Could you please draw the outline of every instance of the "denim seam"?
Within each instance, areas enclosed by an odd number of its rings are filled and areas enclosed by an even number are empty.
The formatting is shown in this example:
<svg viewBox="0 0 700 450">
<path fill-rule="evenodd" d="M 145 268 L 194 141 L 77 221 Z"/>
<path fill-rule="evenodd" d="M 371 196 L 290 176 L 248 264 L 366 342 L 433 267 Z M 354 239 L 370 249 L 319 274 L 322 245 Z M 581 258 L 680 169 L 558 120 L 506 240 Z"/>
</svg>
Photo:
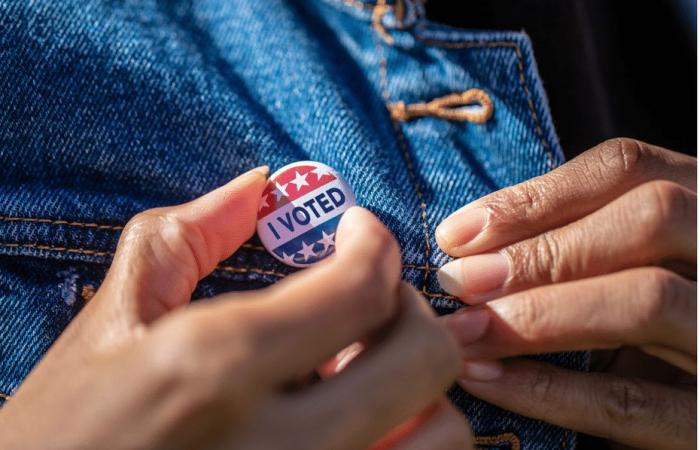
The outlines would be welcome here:
<svg viewBox="0 0 700 450">
<path fill-rule="evenodd" d="M 417 4 L 425 0 L 396 0 L 390 4 L 380 0 L 373 1 L 343 0 L 319 0 L 348 14 L 348 10 L 341 7 L 348 7 L 355 17 L 364 20 L 373 21 L 372 13 L 376 7 L 380 2 L 385 4 L 396 13 L 389 23 L 382 22 L 381 25 L 384 29 L 399 30 L 405 29 L 413 25 L 419 17 L 422 17 L 422 6 Z"/>
<path fill-rule="evenodd" d="M 74 253 L 95 256 L 114 256 L 114 252 L 103 251 L 88 249 L 65 247 L 57 247 L 48 245 L 25 243 L 0 243 L 0 247 L 11 248 L 27 248 L 40 250 L 53 251 L 68 253 Z"/>
<path fill-rule="evenodd" d="M 423 282 L 421 290 L 423 294 L 430 296 L 427 289 L 431 249 L 430 240 L 430 233 L 427 216 L 427 206 L 416 175 L 415 167 L 408 148 L 403 132 L 399 123 L 389 114 L 392 125 L 396 133 L 397 140 L 402 152 L 409 176 L 418 199 L 421 211 L 421 220 L 424 231 L 425 243 L 425 260 Z M 391 102 L 388 86 L 388 68 L 386 54 L 382 45 L 382 41 L 391 44 L 385 40 L 380 32 L 375 25 L 374 19 L 372 25 L 373 34 L 377 51 L 379 58 L 379 79 L 383 97 L 388 111 L 390 112 L 389 106 Z M 380 23 L 382 15 L 388 11 L 385 0 L 379 0 L 373 13 L 373 19 L 376 15 Z"/>
<path fill-rule="evenodd" d="M 0 216 L 0 221 L 15 222 L 24 222 L 56 225 L 65 226 L 71 226 L 84 228 L 107 229 L 115 230 L 119 231 L 124 229 L 124 225 L 106 225 L 95 223 L 89 223 L 70 221 L 59 219 L 32 218 L 18 217 Z M 240 247 L 261 252 L 268 252 L 265 248 L 261 246 L 248 243 L 243 243 Z M 425 266 L 416 264 L 407 263 L 403 265 L 403 269 L 412 269 L 425 270 Z M 31 246 L 36 244 L 8 243 L 0 243 L 0 246 Z M 44 249 L 57 250 L 63 249 L 62 247 L 45 246 Z M 436 267 L 428 267 L 428 270 L 433 271 L 440 270 Z M 75 251 L 87 251 L 87 249 L 80 248 L 76 248 Z M 108 256 L 113 254 L 109 252 Z"/>
<path fill-rule="evenodd" d="M 9 222 L 19 222 L 42 223 L 57 225 L 75 226 L 76 227 L 100 229 L 119 230 L 123 230 L 124 226 L 122 225 L 108 225 L 93 223 L 86 223 L 56 219 L 40 218 L 31 218 L 7 216 L 0 216 L 0 221 Z"/>
<path fill-rule="evenodd" d="M 113 257 L 115 252 L 80 248 L 64 247 L 58 247 L 47 245 L 24 243 L 0 243 L 0 248 L 27 248 L 48 251 L 81 254 L 91 256 Z M 236 267 L 228 265 L 217 265 L 212 273 L 216 276 L 215 271 L 223 272 L 238 273 L 253 273 L 266 276 L 273 276 L 279 278 L 283 278 L 290 274 L 265 269 L 258 267 Z M 414 269 L 424 271 L 437 271 L 438 268 L 412 264 L 407 264 L 402 266 L 405 269 Z M 444 294 L 427 292 L 427 290 L 422 293 L 430 298 L 437 298 L 454 300 L 456 297 Z M 256 245 L 248 248 L 259 249 Z"/>
<path fill-rule="evenodd" d="M 491 436 L 475 436 L 475 443 L 479 446 L 489 446 L 505 444 L 510 444 L 510 450 L 520 450 L 521 446 L 521 442 L 517 435 L 513 433 L 502 433 L 502 434 Z"/>
<path fill-rule="evenodd" d="M 58 219 L 36 218 L 32 218 L 8 216 L 0 216 L 0 221 L 5 222 L 22 222 L 46 224 L 78 227 L 83 228 L 104 229 L 117 231 L 121 231 L 124 229 L 125 225 L 108 225 L 93 223 L 87 223 L 74 221 L 70 221 Z M 248 243 L 244 243 L 240 247 L 257 251 L 267 251 L 264 247 Z"/>
<path fill-rule="evenodd" d="M 221 271 L 235 273 L 256 273 L 262 275 L 275 276 L 281 278 L 283 278 L 290 274 L 286 274 L 279 272 L 253 267 L 241 268 L 228 265 L 217 265 L 215 269 Z"/>
<path fill-rule="evenodd" d="M 7 401 L 8 400 L 11 398 L 11 395 L 6 394 L 0 391 L 0 399 Z"/>
<path fill-rule="evenodd" d="M 89 249 L 79 248 L 57 247 L 48 245 L 44 245 L 25 243 L 0 243 L 0 247 L 22 247 L 35 248 L 41 250 L 57 251 L 62 252 L 87 254 L 97 256 L 114 256 L 113 252 Z M 403 269 L 409 269 L 424 270 L 426 269 L 424 265 L 412 264 L 409 263 L 401 265 Z M 262 247 L 244 243 L 240 248 L 246 248 L 258 251 L 267 251 Z M 440 268 L 428 266 L 428 270 L 433 271 L 438 271 Z"/>
<path fill-rule="evenodd" d="M 283 278 L 291 274 L 277 272 L 256 268 L 238 268 L 231 266 L 217 266 L 215 270 L 226 272 L 239 273 L 246 273 L 250 272 L 262 274 L 263 275 L 274 276 L 278 278 Z M 435 298 L 451 300 L 456 300 L 455 296 L 444 294 L 428 292 L 423 292 L 423 295 L 430 298 Z M 413 265 L 403 265 L 402 269 L 415 269 L 424 271 L 426 267 Z M 436 268 L 431 268 L 428 270 L 439 270 Z"/>
<path fill-rule="evenodd" d="M 426 270 L 426 267 L 424 265 L 412 264 L 405 264 L 402 267 L 405 269 L 407 269 Z M 438 271 L 439 269 L 440 268 L 428 266 L 427 270 L 432 271 Z"/>
</svg>

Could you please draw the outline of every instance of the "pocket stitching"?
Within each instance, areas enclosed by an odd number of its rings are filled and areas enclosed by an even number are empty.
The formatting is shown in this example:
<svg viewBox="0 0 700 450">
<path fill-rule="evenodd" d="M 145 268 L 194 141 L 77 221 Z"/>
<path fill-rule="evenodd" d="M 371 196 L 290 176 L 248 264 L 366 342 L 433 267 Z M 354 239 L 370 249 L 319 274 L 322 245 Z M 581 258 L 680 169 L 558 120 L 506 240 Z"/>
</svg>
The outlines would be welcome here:
<svg viewBox="0 0 700 450">
<path fill-rule="evenodd" d="M 421 290 L 424 295 L 431 296 L 428 292 L 427 287 L 430 268 L 430 256 L 431 252 L 430 237 L 430 230 L 427 217 L 427 205 L 419 185 L 414 166 L 404 135 L 399 123 L 390 115 L 390 119 L 396 134 L 397 138 L 407 170 L 410 179 L 419 203 L 421 212 L 420 214 L 425 242 L 425 258 L 423 282 Z M 394 40 L 387 41 L 381 32 L 387 33 L 382 27 L 376 27 L 375 20 L 381 21 L 381 18 L 388 10 L 393 9 L 390 5 L 386 5 L 385 0 L 380 0 L 375 7 L 373 11 L 373 20 L 371 24 L 372 35 L 375 41 L 376 50 L 379 57 L 379 77 L 381 92 L 385 102 L 385 105 L 389 111 L 390 95 L 388 88 L 388 77 L 387 58 L 382 43 L 384 42 L 390 45 Z"/>
<path fill-rule="evenodd" d="M 525 73 L 525 60 L 519 45 L 517 42 L 504 40 L 496 41 L 470 41 L 446 42 L 435 39 L 425 38 L 419 35 L 415 35 L 417 39 L 429 46 L 447 48 L 478 48 L 501 47 L 510 48 L 514 51 L 517 58 L 517 66 L 519 74 L 519 82 L 524 93 L 530 114 L 534 122 L 534 131 L 538 136 L 541 144 L 545 150 L 550 170 L 554 168 L 554 155 L 550 146 L 545 137 L 530 89 L 527 85 Z"/>
<path fill-rule="evenodd" d="M 48 251 L 54 251 L 62 253 L 71 253 L 82 254 L 90 256 L 113 257 L 115 252 L 73 247 L 56 247 L 48 245 L 25 243 L 14 243 L 0 242 L 0 248 L 27 248 Z M 238 273 L 253 273 L 266 276 L 273 276 L 281 279 L 285 277 L 289 274 L 266 269 L 259 267 L 236 267 L 229 265 L 218 264 L 212 272 L 215 276 L 217 271 L 221 272 Z M 428 266 L 412 264 L 404 264 L 401 268 L 412 270 L 412 269 L 424 271 L 436 271 L 440 269 Z M 457 300 L 454 296 L 438 293 L 424 291 L 423 294 L 430 298 L 434 298 L 452 300 Z M 265 251 L 262 247 L 246 243 L 240 247 Z"/>
</svg>

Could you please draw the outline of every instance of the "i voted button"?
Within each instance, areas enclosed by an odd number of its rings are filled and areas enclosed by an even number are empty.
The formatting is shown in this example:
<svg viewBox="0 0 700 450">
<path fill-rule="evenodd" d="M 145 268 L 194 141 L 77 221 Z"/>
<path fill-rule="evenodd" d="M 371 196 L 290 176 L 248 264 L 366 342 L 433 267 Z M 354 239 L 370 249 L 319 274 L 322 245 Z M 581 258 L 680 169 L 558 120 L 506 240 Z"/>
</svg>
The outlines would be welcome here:
<svg viewBox="0 0 700 450">
<path fill-rule="evenodd" d="M 276 258 L 286 264 L 295 267 L 307 267 L 323 259 L 335 251 L 335 233 L 342 214 L 349 208 L 355 205 L 355 197 L 348 185 L 336 171 L 324 164 L 312 161 L 302 161 L 285 166 L 271 175 L 262 196 L 258 212 L 257 233 L 264 247 Z"/>
</svg>

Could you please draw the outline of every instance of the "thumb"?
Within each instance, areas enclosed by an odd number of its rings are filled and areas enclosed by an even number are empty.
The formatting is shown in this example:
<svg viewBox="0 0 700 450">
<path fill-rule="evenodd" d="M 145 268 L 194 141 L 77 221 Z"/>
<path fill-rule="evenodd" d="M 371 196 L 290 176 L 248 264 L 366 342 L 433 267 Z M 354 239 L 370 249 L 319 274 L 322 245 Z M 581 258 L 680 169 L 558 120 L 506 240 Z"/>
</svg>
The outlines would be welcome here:
<svg viewBox="0 0 700 450">
<path fill-rule="evenodd" d="M 118 244 L 113 262 L 100 289 L 77 319 L 75 329 L 79 329 L 81 335 L 114 343 L 128 336 L 172 309 L 187 304 L 198 281 L 210 273 L 218 263 L 236 251 L 255 231 L 258 207 L 269 169 L 265 166 L 249 171 L 210 193 L 184 204 L 147 210 L 134 216 L 125 227 Z"/>
</svg>

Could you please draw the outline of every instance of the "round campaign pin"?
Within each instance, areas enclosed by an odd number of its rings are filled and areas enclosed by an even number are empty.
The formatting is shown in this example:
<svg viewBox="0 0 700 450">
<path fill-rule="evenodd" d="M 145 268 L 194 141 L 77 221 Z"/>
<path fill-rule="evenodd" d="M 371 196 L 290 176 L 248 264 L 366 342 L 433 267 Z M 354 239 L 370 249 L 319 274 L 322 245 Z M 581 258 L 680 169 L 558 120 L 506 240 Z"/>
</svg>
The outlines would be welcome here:
<svg viewBox="0 0 700 450">
<path fill-rule="evenodd" d="M 295 267 L 307 267 L 323 259 L 335 251 L 335 233 L 342 214 L 355 203 L 355 197 L 348 185 L 336 171 L 324 164 L 313 161 L 302 161 L 287 165 L 271 175 L 262 196 L 258 212 L 257 233 L 264 247 L 276 258 L 286 264 Z"/>
</svg>

